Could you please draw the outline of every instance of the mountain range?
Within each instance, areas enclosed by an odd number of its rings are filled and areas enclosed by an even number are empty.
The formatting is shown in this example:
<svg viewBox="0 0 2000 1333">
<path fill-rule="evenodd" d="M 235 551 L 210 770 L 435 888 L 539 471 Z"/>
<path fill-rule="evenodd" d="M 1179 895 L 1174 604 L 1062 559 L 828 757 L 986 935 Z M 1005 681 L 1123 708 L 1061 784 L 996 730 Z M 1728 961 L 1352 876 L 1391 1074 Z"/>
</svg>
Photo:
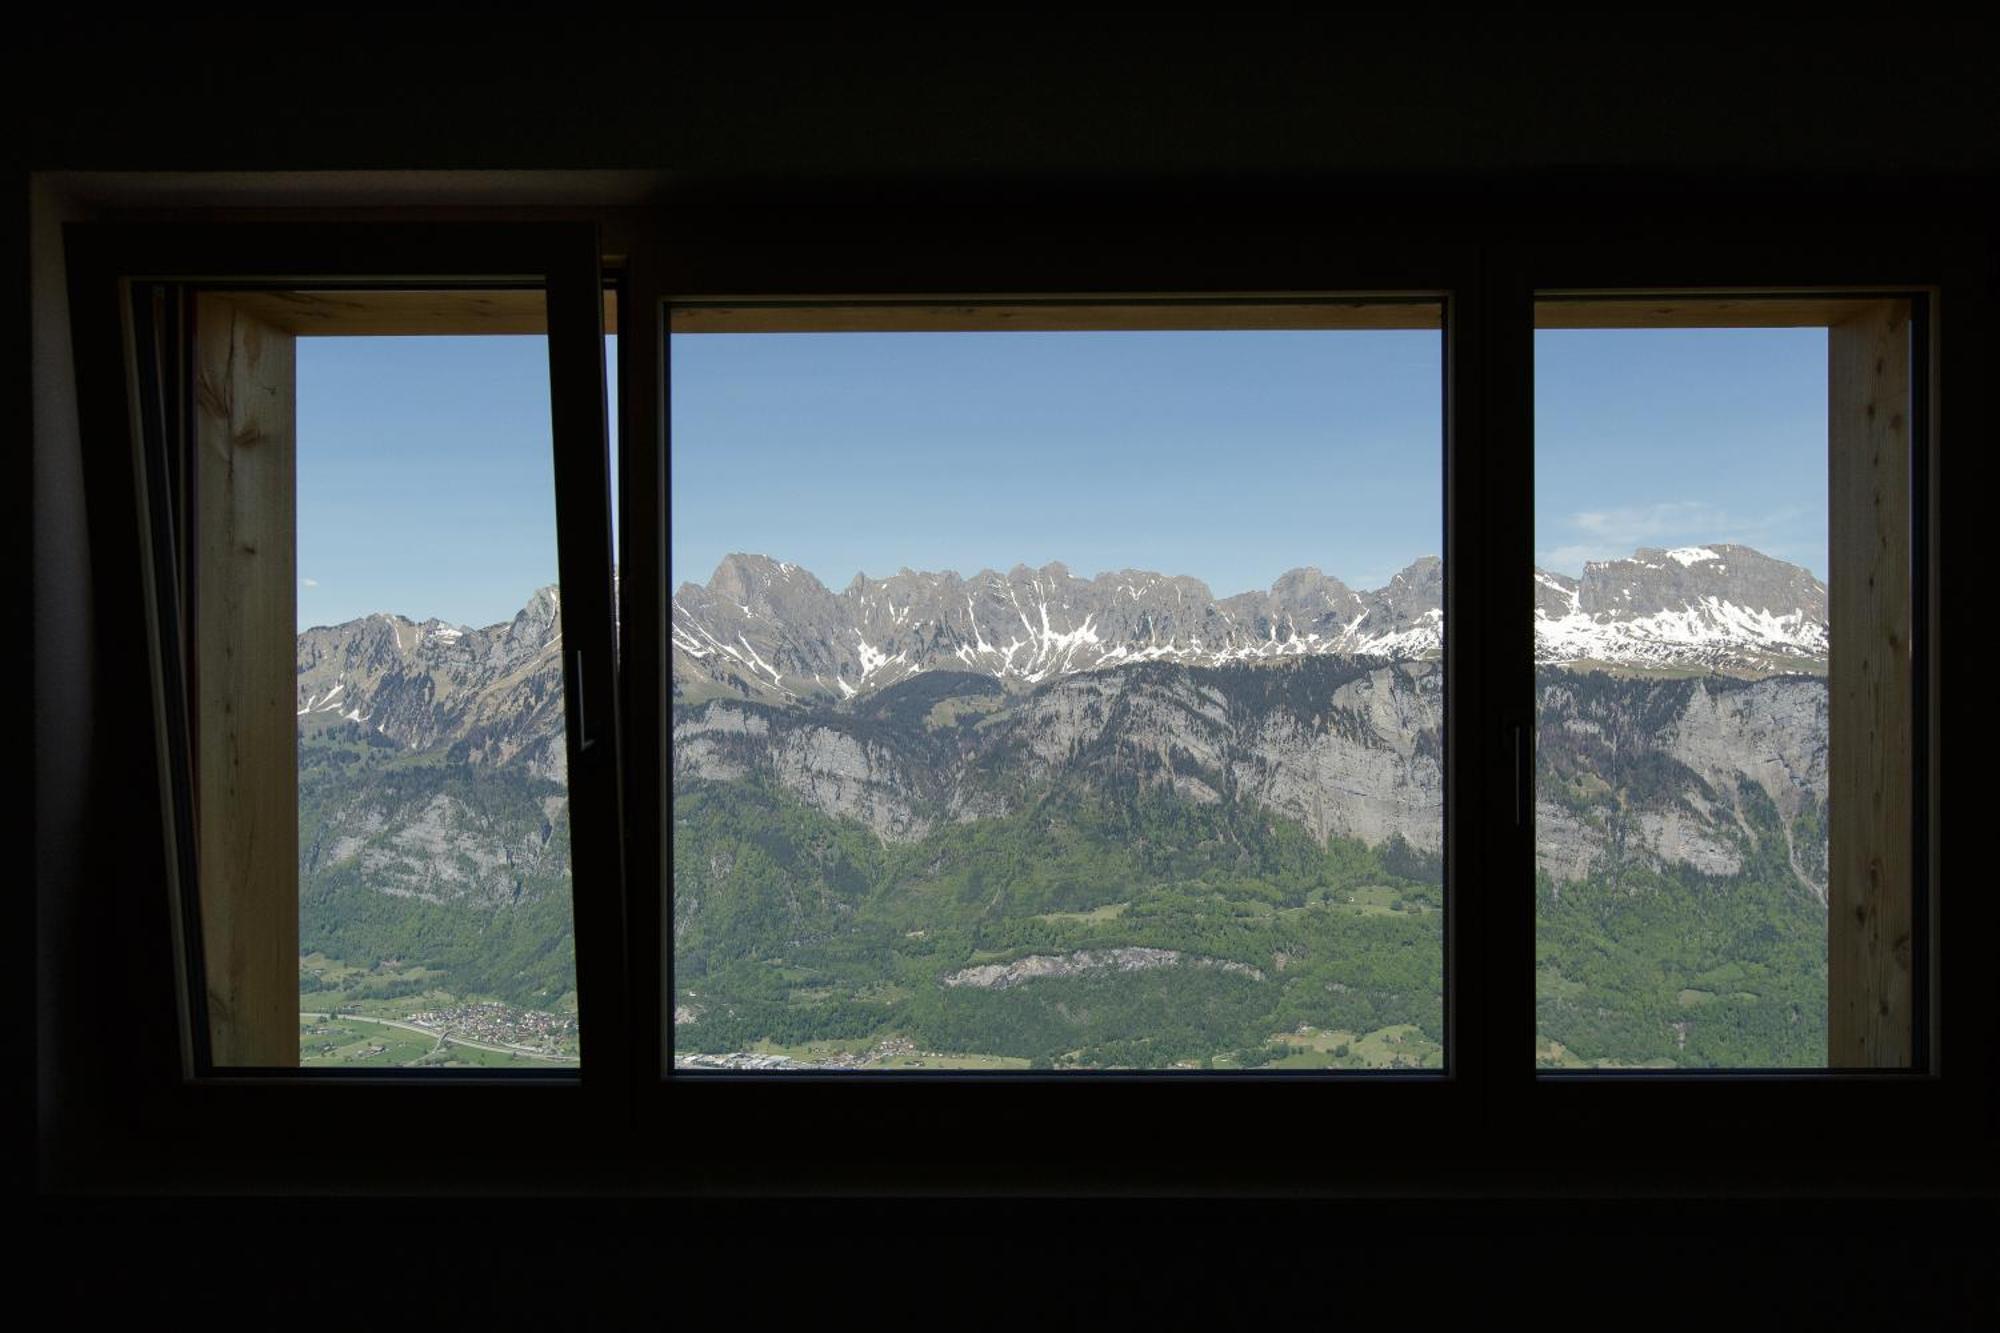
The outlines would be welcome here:
<svg viewBox="0 0 2000 1333">
<path fill-rule="evenodd" d="M 1269 592 L 1216 599 L 1199 580 L 1127 571 L 1084 581 L 1056 565 L 973 577 L 905 572 L 883 581 L 860 578 L 836 596 L 798 565 L 745 554 L 724 559 L 706 588 L 685 584 L 672 600 L 675 777 L 770 774 L 826 813 L 858 819 L 889 839 L 1010 807 L 1001 784 L 970 778 L 999 764 L 1045 769 L 1075 746 L 1125 748 L 1128 768 L 1148 754 L 1190 756 L 1170 783 L 1194 800 L 1217 798 L 1204 773 L 1254 765 L 1228 782 L 1314 831 L 1435 848 L 1442 791 L 1438 761 L 1442 565 L 1420 559 L 1377 591 L 1357 592 L 1313 569 L 1290 571 Z M 1733 714 L 1761 709 L 1784 715 L 1757 755 L 1718 734 L 1692 766 L 1712 778 L 1753 770 L 1787 821 L 1823 798 L 1824 778 L 1810 754 L 1824 739 L 1822 684 L 1826 651 L 1826 589 L 1806 571 L 1738 545 L 1639 551 L 1629 559 L 1589 564 L 1580 580 L 1537 570 L 1535 618 L 1543 668 L 1612 668 L 1613 674 L 1709 678 L 1668 715 L 1655 706 L 1649 747 L 1750 722 Z M 559 593 L 538 589 L 511 621 L 481 629 L 383 614 L 299 634 L 297 704 L 303 742 L 356 737 L 409 756 L 511 771 L 560 793 L 564 770 Z M 1201 702 L 1217 670 L 1325 662 L 1311 679 L 1346 725 L 1328 730 L 1322 717 L 1236 732 L 1254 676 L 1233 672 L 1220 705 Z M 378 852 L 378 881 L 393 891 L 452 890 L 453 865 L 465 868 L 459 891 L 492 901 L 506 896 L 513 856 L 487 849 L 439 870 L 413 854 L 400 877 Z M 1714 835 L 1712 803 L 1701 816 L 1662 813 L 1638 839 L 1672 859 L 1717 869 L 1733 862 Z M 876 722 L 915 705 L 980 720 L 948 756 L 909 750 L 907 728 L 889 745 Z M 1576 845 L 1575 819 L 1554 806 L 1544 813 L 1543 865 L 1565 879 L 1587 872 L 1605 839 Z M 1572 717 L 1559 737 L 1549 730 L 1570 705 L 1560 676 L 1544 690 L 1543 748 L 1559 754 L 1595 723 Z M 403 838 L 414 848 L 441 846 L 445 800 Z M 354 814 L 328 848 L 356 852 L 379 812 Z M 704 708 L 709 701 L 762 705 L 754 714 Z M 1780 772 L 1759 756 L 1775 748 L 1791 756 Z M 1747 693 L 1724 685 L 1779 677 Z"/>
<path fill-rule="evenodd" d="M 1381 662 L 1432 662 L 1442 652 L 1442 563 L 1427 556 L 1377 590 L 1356 591 L 1313 568 L 1294 569 L 1264 591 L 1217 599 L 1198 579 L 1128 570 L 1081 580 L 1059 564 L 972 576 L 904 571 L 886 580 L 856 579 L 836 595 L 802 567 L 755 554 L 724 558 L 707 585 L 684 584 L 671 599 L 672 702 L 682 707 L 719 697 L 809 708 L 836 707 L 930 671 L 988 675 L 1010 691 L 1026 691 L 1064 677 L 1147 662 L 1209 668 L 1315 657 Z M 509 763 L 548 781 L 563 778 L 560 595 L 554 586 L 535 591 L 511 621 L 480 628 L 382 613 L 298 634 L 296 703 L 303 735 L 346 722 L 411 751 L 443 750 L 477 763 Z M 1640 550 L 1627 559 L 1586 564 L 1582 579 L 1536 570 L 1533 589 L 1538 663 L 1630 674 L 1720 675 L 1751 679 L 1780 674 L 1824 675 L 1827 646 L 1827 589 L 1807 571 L 1740 545 Z"/>
<path fill-rule="evenodd" d="M 1266 590 L 1219 598 L 1199 579 L 1126 569 L 1083 580 L 1058 564 L 973 574 L 901 572 L 884 580 L 859 575 L 838 595 L 797 564 L 739 553 L 723 559 L 706 585 L 684 583 L 671 602 L 673 691 L 683 701 L 722 696 L 789 702 L 845 701 L 934 669 L 981 672 L 1018 688 L 1062 676 L 1151 660 L 1206 667 L 1307 656 L 1427 660 L 1443 647 L 1443 565 L 1435 556 L 1418 559 L 1377 590 L 1356 590 L 1313 567 L 1291 569 Z M 1537 569 L 1534 590 L 1538 661 L 1544 664 L 1761 676 L 1783 672 L 1824 673 L 1827 591 L 1809 572 L 1744 546 L 1641 549 L 1628 559 L 1587 564 L 1580 579 Z"/>
<path fill-rule="evenodd" d="M 1357 591 L 1314 569 L 1291 570 L 1267 591 L 1217 599 L 1200 580 L 1128 570 L 1081 580 L 1060 567 L 859 578 L 837 595 L 796 564 L 739 554 L 672 596 L 673 929 L 689 1049 L 739 1053 L 777 1033 L 875 1032 L 1084 1064 L 1165 1059 L 1145 1034 L 1162 995 L 1243 998 L 1245 1041 L 1277 1022 L 1435 1032 L 1439 983 L 1421 968 L 1378 975 L 1385 958 L 1434 959 L 1444 793 L 1441 562 L 1419 559 L 1379 590 Z M 1537 571 L 1537 854 L 1544 939 L 1572 941 L 1545 962 L 1543 1011 L 1550 1060 L 1810 1063 L 1823 1020 L 1826 778 L 1826 589 L 1807 572 L 1744 546 L 1656 549 L 1586 566 L 1581 579 Z M 572 983 L 559 596 L 546 588 L 508 622 L 480 628 L 380 614 L 298 635 L 303 942 L 334 957 L 423 957 L 463 989 L 545 1006 Z M 1065 1017 L 1107 969 L 1155 997 L 1117 990 L 1128 1027 L 1077 1032 Z M 1198 1055 L 1215 1035 L 1190 1017 L 1175 1049 Z M 772 991 L 772 959 L 821 979 Z M 1606 955 L 1605 932 L 1648 942 Z"/>
</svg>

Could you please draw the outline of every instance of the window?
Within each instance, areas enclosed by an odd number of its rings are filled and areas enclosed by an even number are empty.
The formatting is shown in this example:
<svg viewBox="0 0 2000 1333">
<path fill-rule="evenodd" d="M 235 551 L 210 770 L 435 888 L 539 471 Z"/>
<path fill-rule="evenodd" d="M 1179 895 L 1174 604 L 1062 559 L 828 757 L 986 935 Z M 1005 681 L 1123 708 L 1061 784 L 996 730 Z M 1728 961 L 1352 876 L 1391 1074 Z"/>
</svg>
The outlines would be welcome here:
<svg viewBox="0 0 2000 1333">
<path fill-rule="evenodd" d="M 1444 1069 L 1444 618 L 1441 311 L 1437 302 L 1299 300 L 1229 305 L 675 306 L 670 323 L 672 560 L 671 1053 L 675 1071 L 1411 1071 Z"/>
<path fill-rule="evenodd" d="M 1537 817 L 1538 1065 L 1547 1068 L 1905 1068 L 1918 1064 L 1923 1027 L 1912 1007 L 1926 963 L 1924 871 L 1914 815 L 1924 797 L 1918 681 L 1928 634 L 1919 621 L 1913 495 L 1922 484 L 1923 300 L 1899 295 L 1862 298 L 1542 300 L 1537 311 Z"/>
<path fill-rule="evenodd" d="M 550 374 L 572 356 L 598 376 L 592 306 L 552 340 L 548 305 L 572 295 L 551 285 L 283 285 L 241 257 L 229 284 L 143 277 L 128 284 L 138 365 L 159 717 L 165 723 L 184 955 L 187 1059 L 192 1071 L 557 1071 L 577 1064 L 580 1016 L 573 882 L 615 896 L 618 861 L 575 844 L 582 828 L 615 829 L 615 798 L 600 776 L 617 746 L 609 721 L 589 716 L 592 695 L 609 714 L 611 648 L 602 393 L 552 404 Z M 557 234 L 510 236 L 521 270 L 545 261 Z M 262 238 L 305 246 L 310 233 L 280 228 Z"/>
<path fill-rule="evenodd" d="M 428 289 L 541 287 L 548 294 L 554 489 L 564 645 L 561 698 L 574 852 L 575 938 L 583 1042 L 579 1069 L 552 1078 L 522 1080 L 552 1087 L 547 1095 L 509 1092 L 482 1141 L 500 1151 L 522 1123 L 561 1126 L 550 1154 L 601 1150 L 652 1160 L 662 1171 L 708 1171 L 718 1180 L 830 1178 L 858 1163 L 899 1163 L 902 1180 L 921 1181 L 926 1151 L 944 1142 L 954 1124 L 967 1125 L 971 1138 L 953 1149 L 959 1162 L 981 1161 L 989 1171 L 1030 1162 L 1049 1172 L 1124 1154 L 1232 1167 L 1247 1141 L 1302 1144 L 1337 1122 L 1344 1131 L 1388 1137 L 1429 1162 L 1512 1150 L 1573 1131 L 1577 1145 L 1610 1146 L 1623 1120 L 1606 1107 L 1635 1108 L 1646 1124 L 1673 1118 L 1684 1137 L 1671 1147 L 1649 1138 L 1647 1152 L 1739 1147 L 1743 1125 L 1818 1124 L 1830 1097 L 1898 1124 L 1965 1113 L 1967 1084 L 1945 1076 L 1937 1037 L 1946 971 L 1938 928 L 1936 730 L 1936 386 L 1945 376 L 1965 377 L 1964 362 L 1931 355 L 1947 293 L 1966 291 L 1956 270 L 1885 276 L 1842 249 L 1620 245 L 1604 255 L 1568 250 L 1553 256 L 1517 244 L 1518 237 L 1498 221 L 1491 233 L 1454 243 L 1420 237 L 1349 236 L 1332 245 L 1322 235 L 1292 244 L 1210 243 L 1207 248 L 1187 237 L 1111 247 L 1085 241 L 1073 225 L 1053 253 L 1010 237 L 942 231 L 907 244 L 869 243 L 788 246 L 677 235 L 644 218 L 640 238 L 621 257 L 620 381 L 616 386 L 629 446 L 621 454 L 618 603 L 614 622 L 610 503 L 604 451 L 600 262 L 606 258 L 594 238 L 576 252 L 547 238 L 523 242 L 525 258 L 477 235 L 443 228 L 391 238 L 356 223 L 353 256 L 340 262 L 301 263 L 296 238 L 273 238 L 256 227 L 219 245 L 212 235 L 138 230 L 121 242 L 112 229 L 80 230 L 76 236 L 80 398 L 87 432 L 114 453 L 92 457 L 92 501 L 120 516 L 153 564 L 130 588 L 104 575 L 108 589 L 126 588 L 126 609 L 150 620 L 152 682 L 144 726 L 166 740 L 147 790 L 171 795 L 192 790 L 193 770 L 177 770 L 189 743 L 171 699 L 192 697 L 175 665 L 188 660 L 171 646 L 181 618 L 172 571 L 179 552 L 171 511 L 158 498 L 174 495 L 174 480 L 162 470 L 139 488 L 108 459 L 130 444 L 132 415 L 167 418 L 163 386 L 186 382 L 162 375 L 128 401 L 122 370 L 144 369 L 123 339 L 133 306 L 104 298 L 118 283 L 158 284 L 208 293 L 250 282 L 267 291 L 382 291 L 393 277 Z M 717 708 L 732 713 L 747 735 L 751 717 L 770 723 L 783 709 L 748 696 L 769 687 L 802 695 L 813 669 L 820 672 L 828 729 L 854 741 L 866 756 L 863 732 L 900 727 L 925 745 L 980 745 L 991 692 L 921 694 L 942 671 L 927 664 L 904 694 L 925 706 L 909 717 L 871 715 L 868 705 L 909 680 L 877 689 L 887 661 L 919 650 L 897 638 L 910 611 L 905 586 L 890 577 L 863 578 L 855 595 L 873 619 L 834 630 L 862 631 L 820 660 L 783 635 L 759 637 L 750 624 L 776 607 L 769 595 L 739 600 L 710 619 L 697 610 L 683 623 L 674 607 L 669 540 L 694 522 L 694 510 L 716 495 L 713 483 L 681 473 L 687 449 L 701 450 L 694 421 L 669 415 L 700 409 L 701 395 L 723 382 L 715 367 L 669 352 L 670 338 L 755 350 L 759 340 L 792 339 L 811 356 L 876 337 L 929 341 L 997 337 L 986 328 L 998 311 L 1030 312 L 1064 324 L 1062 337 L 1100 338 L 1121 347 L 1190 330 L 1107 326 L 1108 311 L 1202 310 L 1207 333 L 1228 333 L 1219 310 L 1323 308 L 1299 317 L 1300 324 L 1241 336 L 1364 337 L 1335 328 L 1336 312 L 1408 307 L 1413 294 L 1436 315 L 1434 383 L 1443 393 L 1428 442 L 1400 445 L 1441 463 L 1441 490 L 1429 496 L 1439 539 L 1443 589 L 1424 607 L 1444 627 L 1442 662 L 1391 662 L 1368 670 L 1435 674 L 1439 715 L 1450 722 L 1427 734 L 1420 722 L 1411 755 L 1431 746 L 1441 797 L 1434 846 L 1406 833 L 1396 849 L 1389 838 L 1359 840 L 1367 874 L 1344 885 L 1287 880 L 1290 850 L 1327 857 L 1273 831 L 1276 872 L 1217 882 L 1213 865 L 1147 874 L 1147 883 L 1093 884 L 1076 875 L 1041 877 L 1029 910 L 996 918 L 1010 935 L 999 941 L 964 939 L 964 954 L 926 974 L 898 966 L 922 957 L 933 927 L 921 920 L 854 912 L 875 954 L 830 955 L 836 904 L 867 907 L 867 893 L 827 901 L 828 920 L 715 966 L 731 988 L 720 1006 L 742 1029 L 721 1034 L 714 1049 L 684 1048 L 676 1029 L 713 1023 L 717 996 L 691 980 L 694 949 L 703 942 L 688 924 L 715 901 L 684 911 L 672 882 L 684 852 L 680 785 L 687 735 L 670 735 L 698 704 L 709 739 L 695 738 L 723 761 L 746 749 L 722 734 Z M 1905 491 L 1914 517 L 1901 520 L 1910 570 L 1902 603 L 1877 601 L 1905 615 L 1912 745 L 1877 747 L 1878 764 L 1841 770 L 1839 704 L 1828 704 L 1836 781 L 1841 771 L 1868 775 L 1874 791 L 1908 793 L 1899 826 L 1907 832 L 1910 939 L 1906 1016 L 1878 1029 L 1906 1036 L 1910 1051 L 1835 1063 L 1860 1078 L 1799 1077 L 1814 1062 L 1757 1059 L 1708 1061 L 1717 1078 L 1604 1078 L 1602 1068 L 1539 1071 L 1526 1057 L 1537 1016 L 1533 990 L 1541 979 L 1560 998 L 1577 981 L 1559 962 L 1537 978 L 1536 911 L 1537 796 L 1560 801 L 1548 783 L 1566 780 L 1581 813 L 1594 792 L 1587 775 L 1561 768 L 1556 746 L 1536 743 L 1534 380 L 1537 321 L 1572 292 L 1679 292 L 1697 281 L 1675 264 L 1698 269 L 1702 280 L 1743 289 L 1755 276 L 1813 293 L 1863 292 L 1864 303 L 1907 302 L 1910 443 Z M 833 1068 L 830 1042 L 872 1052 L 889 1034 L 872 1013 L 866 1029 L 798 1037 L 782 1024 L 850 1018 L 843 1008 L 881 1002 L 886 1010 L 910 979 L 1079 966 L 1078 957 L 1117 950 L 1173 950 L 1173 965 L 1139 967 L 1130 976 L 1176 976 L 1187 954 L 1214 960 L 1201 979 L 1269 986 L 1298 967 L 1322 984 L 1349 983 L 1311 971 L 1329 964 L 1309 932 L 1296 953 L 1282 940 L 1283 922 L 1318 911 L 1358 922 L 1383 922 L 1414 939 L 1435 965 L 1440 1070 L 1426 1049 L 1413 1068 L 1363 1070 L 1399 1022 L 1378 1022 L 1364 1032 L 1335 1013 L 1304 1012 L 1279 1004 L 1211 1050 L 1153 1061 L 1135 1047 L 1159 1036 L 1142 1028 L 1107 1033 L 1093 1043 L 1002 1052 L 927 1038 L 888 1052 L 884 1065 L 953 1054 L 1049 1065 L 1049 1069 L 980 1067 L 972 1062 L 882 1072 Z M 888 886 L 868 881 L 869 857 L 904 858 L 893 869 L 915 885 L 942 886 L 970 907 L 989 886 L 973 884 L 987 857 L 911 857 L 940 849 L 878 836 L 873 844 L 816 824 L 816 834 L 783 847 L 771 838 L 787 819 L 811 823 L 797 792 L 697 845 L 709 895 L 748 856 L 818 855 L 813 883 L 835 887 L 859 873 L 862 891 Z M 162 1078 L 154 1086 L 173 1126 L 212 1139 L 273 1106 L 335 1124 L 333 1107 L 378 1107 L 377 1090 L 328 1079 L 308 1091 L 272 1079 L 197 1079 L 192 1092 Z M 1262 962 L 1163 939 L 1114 938 L 1135 913 L 1134 887 L 1179 892 L 1191 911 L 1226 908 L 1227 923 L 1217 914 L 1217 933 L 1253 936 Z M 1839 532 L 1844 480 L 1836 467 L 1827 504 L 1831 520 L 1828 586 L 1831 669 L 1841 663 L 1843 591 L 1867 586 L 1867 577 L 1844 578 Z M 1707 975 L 1732 960 L 1661 979 L 1667 1004 L 1703 1013 L 1713 1003 L 1736 1003 L 1729 978 Z M 161 817 L 163 862 L 179 869 L 179 884 L 201 884 L 190 864 L 193 803 L 170 804 Z M 1792 833 L 1791 857 L 1810 830 L 1809 803 L 1786 810 L 1772 797 L 1783 824 L 1764 826 L 1755 796 L 1737 791 L 1748 830 L 1738 850 L 1775 827 Z M 961 638 L 930 635 L 948 656 L 979 658 L 982 640 L 1004 657 L 974 599 Z M 442 1106 L 439 1090 L 485 1098 L 485 1074 L 399 1088 L 425 1115 Z M 783 1056 L 802 1068 L 672 1068 L 678 1054 Z M 161 938 L 178 926 L 191 944 L 208 923 L 181 893 L 182 918 L 161 913 L 151 934 L 134 906 L 134 938 Z M 738 458 L 745 479 L 781 494 L 814 474 Z M 1171 749 L 1156 771 L 1164 791 L 1217 790 L 1200 769 L 1183 769 Z M 1870 974 L 1849 987 L 1830 962 L 1826 991 L 1881 1003 L 1893 971 Z M 1265 830 L 1244 826 L 1201 829 L 1203 843 L 1230 844 L 1254 862 Z M 713 602 L 749 589 L 740 566 L 718 581 L 703 569 L 689 579 Z M 133 995 L 187 999 L 196 989 L 151 973 L 131 980 Z M 1256 1103 L 1259 1139 L 1242 1138 L 1245 1083 L 1286 1089 Z M 1838 884 L 1838 789 L 1827 796 L 1829 886 Z M 318 722 L 329 684 L 317 682 L 285 720 L 290 736 L 299 728 L 297 707 Z M 1301 637 L 1295 611 L 1289 624 L 1266 613 L 1263 643 L 1295 643 Z M 1242 668 L 1252 686 L 1280 679 L 1273 663 Z M 830 1086 L 891 1082 L 906 1090 L 881 1095 Z M 192 1051 L 175 1075 L 216 1073 Z M 1576 590 L 1545 565 L 1552 583 L 1541 585 L 1551 597 Z M 841 974 L 859 961 L 881 962 L 881 975 Z M 1079 632 L 1051 616 L 1045 641 Z M 1689 554 L 1723 535 L 1658 548 Z M 1318 1067 L 1274 1070 L 1260 1066 L 1308 1057 Z M 1230 1132 L 1201 1143 L 1203 1116 Z M 1446 873 L 1433 899 L 1429 879 L 1434 854 Z M 1220 964 L 1235 963 L 1265 972 L 1261 983 Z M 1355 573 L 1360 592 L 1380 592 L 1387 585 Z M 950 837 L 976 837 L 983 829 L 952 824 Z M 885 320 L 921 320 L 923 330 L 883 326 Z M 1274 1180 L 1286 1179 L 1286 1163 L 1265 1162 Z M 1355 895 L 1351 905 L 1328 900 L 1342 886 Z M 688 1166 L 688 1144 L 701 1144 L 702 1163 Z M 120 568 L 121 551 L 108 549 L 106 571 Z M 1798 922 L 1773 927 L 1797 943 Z M 1102 1073 L 1072 1078 L 1059 1064 Z M 778 546 L 762 554 L 800 565 Z M 186 950 L 160 949 L 171 960 L 195 956 Z M 710 695 L 691 701 L 697 677 Z M 1272 294 L 1341 293 L 1274 300 Z M 1695 792 L 1715 806 L 1720 789 Z M 1380 464 L 1389 473 L 1404 466 L 1401 457 Z M 1039 609 L 1025 631 L 1041 632 Z M 1324 710 L 1332 731 L 1343 716 Z"/>
</svg>

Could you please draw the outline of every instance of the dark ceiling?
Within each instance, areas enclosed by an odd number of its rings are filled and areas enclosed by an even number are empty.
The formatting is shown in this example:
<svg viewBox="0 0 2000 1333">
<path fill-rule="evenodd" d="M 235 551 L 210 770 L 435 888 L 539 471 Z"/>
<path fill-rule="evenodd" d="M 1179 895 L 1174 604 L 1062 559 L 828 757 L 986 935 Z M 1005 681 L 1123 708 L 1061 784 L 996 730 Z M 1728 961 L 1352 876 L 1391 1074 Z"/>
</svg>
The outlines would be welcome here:
<svg viewBox="0 0 2000 1333">
<path fill-rule="evenodd" d="M 1310 182 L 1357 175 L 1437 181 L 1532 175 L 1977 178 L 1996 169 L 1999 112 L 1989 51 L 1969 21 L 1745 17 L 1724 12 L 1608 16 L 1602 12 L 1448 15 L 1411 10 L 1330 17 L 992 14 L 943 22 L 917 15 L 623 20 L 569 9 L 563 16 L 328 14 L 44 24 L 23 44 L 29 169 L 645 168 L 670 170 L 685 185 L 854 181 Z"/>
</svg>

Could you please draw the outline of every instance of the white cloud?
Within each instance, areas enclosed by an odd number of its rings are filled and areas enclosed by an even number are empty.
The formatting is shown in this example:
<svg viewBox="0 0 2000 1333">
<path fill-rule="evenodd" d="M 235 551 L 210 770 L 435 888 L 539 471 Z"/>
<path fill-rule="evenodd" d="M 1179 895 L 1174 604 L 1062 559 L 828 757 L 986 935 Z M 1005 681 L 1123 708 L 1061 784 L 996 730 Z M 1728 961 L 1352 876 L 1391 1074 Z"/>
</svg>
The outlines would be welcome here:
<svg viewBox="0 0 2000 1333">
<path fill-rule="evenodd" d="M 1709 502 L 1676 501 L 1657 504 L 1575 512 L 1543 537 L 1558 539 L 1557 545 L 1536 550 L 1537 566 L 1575 576 L 1586 562 L 1628 558 L 1641 546 L 1665 547 L 1732 543 L 1749 546 L 1766 554 L 1813 568 L 1824 560 L 1823 550 L 1815 548 L 1809 512 L 1801 505 L 1784 506 L 1753 517 L 1742 517 Z"/>
<path fill-rule="evenodd" d="M 1586 562 L 1616 557 L 1604 555 L 1602 547 L 1594 545 L 1568 545 L 1547 550 L 1537 551 L 1534 558 L 1536 565 L 1542 569 L 1577 575 Z"/>
<path fill-rule="evenodd" d="M 301 583 L 304 587 L 311 588 L 317 588 L 319 584 L 318 580 L 308 577 L 301 578 Z"/>
<path fill-rule="evenodd" d="M 1694 501 L 1682 501 L 1643 506 L 1579 512 L 1570 516 L 1570 524 L 1581 532 L 1622 546 L 1626 553 L 1650 540 L 1690 529 L 1724 526 L 1729 522 L 1725 513 L 1713 505 Z"/>
</svg>

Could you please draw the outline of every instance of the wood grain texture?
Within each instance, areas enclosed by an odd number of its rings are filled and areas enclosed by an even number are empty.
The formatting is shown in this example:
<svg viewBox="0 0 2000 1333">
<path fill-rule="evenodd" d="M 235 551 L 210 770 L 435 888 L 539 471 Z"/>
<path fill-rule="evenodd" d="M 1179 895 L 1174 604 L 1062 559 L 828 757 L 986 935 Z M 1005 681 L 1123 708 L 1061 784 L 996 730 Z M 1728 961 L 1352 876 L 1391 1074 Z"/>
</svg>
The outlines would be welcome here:
<svg viewBox="0 0 2000 1333">
<path fill-rule="evenodd" d="M 1676 297 L 1599 299 L 1561 296 L 1542 298 L 1536 302 L 1535 325 L 1543 329 L 1826 327 L 1845 322 L 1881 304 L 1876 300 L 1815 297 Z"/>
<path fill-rule="evenodd" d="M 1350 299 L 1271 301 L 1171 301 L 1053 300 L 1021 303 L 853 301 L 847 304 L 707 303 L 672 308 L 670 328 L 675 333 L 1206 330 L 1251 329 L 1440 329 L 1442 305 L 1432 301 L 1357 297 Z M 1880 306 L 1880 301 L 1842 297 L 1726 296 L 1613 298 L 1554 296 L 1535 302 L 1535 327 L 1547 329 L 1829 327 Z"/>
<path fill-rule="evenodd" d="M 231 293 L 228 299 L 273 328 L 301 336 L 377 336 L 515 334 L 545 334 L 548 327 L 544 291 L 539 287 L 526 290 L 472 290 L 460 289 L 385 291 L 333 290 L 310 291 L 277 290 Z M 616 333 L 616 300 L 610 292 L 605 297 L 605 332 Z"/>
<path fill-rule="evenodd" d="M 297 1065 L 298 839 L 296 710 L 295 347 L 293 336 L 254 316 L 234 300 L 203 294 L 196 311 L 196 488 L 193 675 L 200 897 L 212 1057 L 216 1067 Z"/>
<path fill-rule="evenodd" d="M 670 312 L 671 333 L 1074 331 L 1441 329 L 1441 304 L 1433 300 L 1400 301 L 1362 298 L 1348 300 L 1261 302 L 1170 300 L 1143 302 L 1090 301 L 1005 304 L 977 303 L 908 303 L 791 305 L 775 304 L 709 304 L 674 307 Z"/>
<path fill-rule="evenodd" d="M 1838 1067 L 1905 1067 L 1912 1060 L 1912 673 L 1910 579 L 1910 309 L 1907 300 L 1883 300 L 1829 329 L 1829 497 L 1831 520 L 1829 599 L 1829 1064 Z"/>
</svg>

